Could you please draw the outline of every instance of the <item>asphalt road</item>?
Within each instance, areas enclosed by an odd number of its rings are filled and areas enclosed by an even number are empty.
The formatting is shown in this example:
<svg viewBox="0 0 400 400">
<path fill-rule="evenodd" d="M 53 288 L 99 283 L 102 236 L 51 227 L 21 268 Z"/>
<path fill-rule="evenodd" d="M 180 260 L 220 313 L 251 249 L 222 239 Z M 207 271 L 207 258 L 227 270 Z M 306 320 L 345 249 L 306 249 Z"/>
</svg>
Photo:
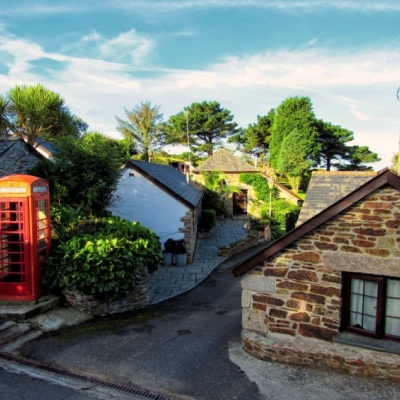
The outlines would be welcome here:
<svg viewBox="0 0 400 400">
<path fill-rule="evenodd" d="M 231 399 L 248 400 L 269 399 L 273 400 L 294 399 L 302 400 L 371 399 L 400 399 L 400 385 L 352 377 L 327 371 L 288 366 L 260 361 L 244 353 L 240 346 L 241 316 L 240 297 L 241 293 L 240 280 L 227 273 L 223 264 L 197 288 L 176 298 L 144 310 L 115 317 L 96 320 L 64 331 L 46 335 L 24 345 L 20 350 L 22 355 L 70 370 L 88 373 L 107 378 L 124 385 L 136 385 L 155 392 L 184 399 L 218 400 Z"/>
<path fill-rule="evenodd" d="M 62 386 L 56 383 L 52 383 L 42 379 L 33 378 L 26 375 L 13 373 L 0 368 L 0 400 L 41 400 L 45 399 L 58 400 L 92 400 L 101 399 L 101 398 L 66 386 Z"/>
</svg>

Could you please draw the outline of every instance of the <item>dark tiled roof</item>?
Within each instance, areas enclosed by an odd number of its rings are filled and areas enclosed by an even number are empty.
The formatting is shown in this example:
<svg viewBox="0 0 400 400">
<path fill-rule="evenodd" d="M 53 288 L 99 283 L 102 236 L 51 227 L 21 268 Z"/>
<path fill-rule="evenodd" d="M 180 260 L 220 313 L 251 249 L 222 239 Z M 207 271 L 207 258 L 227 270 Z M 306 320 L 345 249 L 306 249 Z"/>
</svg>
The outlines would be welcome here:
<svg viewBox="0 0 400 400">
<path fill-rule="evenodd" d="M 345 171 L 313 171 L 311 179 L 307 191 L 305 200 L 302 207 L 297 223 L 297 225 L 300 225 L 331 205 L 341 199 L 367 182 L 377 175 L 377 172 L 367 171 L 369 172 Z"/>
<path fill-rule="evenodd" d="M 379 189 L 388 185 L 400 191 L 400 177 L 392 171 L 386 169 L 377 173 L 366 182 L 356 189 L 325 209 L 274 242 L 266 245 L 255 254 L 251 254 L 239 264 L 235 266 L 232 270 L 235 276 L 239 276 L 254 267 L 258 265 L 293 243 L 321 225 L 369 195 Z"/>
<path fill-rule="evenodd" d="M 0 177 L 15 174 L 25 174 L 32 168 L 43 158 L 29 145 L 21 139 L 5 139 L 0 141 Z"/>
<path fill-rule="evenodd" d="M 36 148 L 46 156 L 46 158 L 50 157 L 53 154 L 57 153 L 57 150 L 53 144 L 46 140 L 40 137 L 38 137 L 35 142 L 34 148 L 35 147 Z"/>
<path fill-rule="evenodd" d="M 256 168 L 249 164 L 243 161 L 226 150 L 220 150 L 212 156 L 207 159 L 204 163 L 197 167 L 192 171 L 195 173 L 215 171 L 219 171 L 228 173 L 259 172 Z"/>
<path fill-rule="evenodd" d="M 187 179 L 186 176 L 171 166 L 134 160 L 130 160 L 126 165 L 127 166 L 130 164 L 157 184 L 167 190 L 173 195 L 186 203 L 192 207 L 196 207 L 200 202 L 203 196 L 203 191 L 192 182 L 187 183 Z"/>
</svg>

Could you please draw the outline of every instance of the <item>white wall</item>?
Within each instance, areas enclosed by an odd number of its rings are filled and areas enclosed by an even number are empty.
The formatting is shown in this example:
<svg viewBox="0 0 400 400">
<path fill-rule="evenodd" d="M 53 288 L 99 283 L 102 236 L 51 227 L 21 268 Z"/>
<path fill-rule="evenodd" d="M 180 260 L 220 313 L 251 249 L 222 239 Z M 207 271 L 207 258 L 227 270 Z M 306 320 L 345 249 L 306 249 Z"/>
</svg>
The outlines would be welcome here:
<svg viewBox="0 0 400 400">
<path fill-rule="evenodd" d="M 179 232 L 179 228 L 183 228 L 183 224 L 180 220 L 189 210 L 189 208 L 161 189 L 142 175 L 133 170 L 125 168 L 114 194 L 115 200 L 113 206 L 109 208 L 112 214 L 133 221 L 138 221 L 144 226 L 152 229 L 160 238 L 162 245 L 168 238 L 181 239 L 184 237 L 183 233 Z M 129 178 L 129 172 L 133 172 L 134 176 Z"/>
</svg>

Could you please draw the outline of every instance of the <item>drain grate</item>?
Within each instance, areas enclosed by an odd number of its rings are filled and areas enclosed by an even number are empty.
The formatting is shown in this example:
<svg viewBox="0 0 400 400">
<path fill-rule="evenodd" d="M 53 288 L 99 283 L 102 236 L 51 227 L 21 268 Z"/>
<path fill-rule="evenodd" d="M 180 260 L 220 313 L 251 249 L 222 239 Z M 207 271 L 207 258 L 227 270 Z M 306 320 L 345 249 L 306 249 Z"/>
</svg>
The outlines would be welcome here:
<svg viewBox="0 0 400 400">
<path fill-rule="evenodd" d="M 53 373 L 63 377 L 67 377 L 96 385 L 105 388 L 113 389 L 117 391 L 142 397 L 143 399 L 160 400 L 180 400 L 179 398 L 167 396 L 137 387 L 124 385 L 108 381 L 97 377 L 65 370 L 61 368 L 46 365 L 39 362 L 30 360 L 10 354 L 0 352 L 0 359 L 8 361 L 47 372 Z"/>
</svg>

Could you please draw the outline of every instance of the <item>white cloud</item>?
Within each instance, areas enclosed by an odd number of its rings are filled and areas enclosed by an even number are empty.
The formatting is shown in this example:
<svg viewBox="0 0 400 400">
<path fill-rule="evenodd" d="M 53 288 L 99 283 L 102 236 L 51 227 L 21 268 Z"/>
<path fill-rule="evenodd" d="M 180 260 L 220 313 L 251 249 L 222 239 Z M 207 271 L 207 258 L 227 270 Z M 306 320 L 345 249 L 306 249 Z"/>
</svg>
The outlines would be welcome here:
<svg viewBox="0 0 400 400">
<path fill-rule="evenodd" d="M 108 58 L 112 58 L 118 60 L 122 60 L 126 59 L 126 54 L 130 55 L 131 61 L 136 65 L 142 65 L 146 60 L 154 46 L 153 40 L 140 36 L 134 29 L 127 32 L 123 33 L 112 39 L 103 42 L 100 46 L 101 53 Z"/>
<path fill-rule="evenodd" d="M 16 84 L 34 84 L 41 82 L 62 95 L 73 112 L 89 123 L 90 129 L 114 135 L 116 131 L 115 116 L 124 117 L 124 107 L 129 109 L 143 101 L 147 100 L 160 105 L 166 119 L 194 101 L 215 100 L 231 111 L 239 125 L 243 126 L 256 121 L 257 115 L 264 115 L 286 98 L 292 96 L 309 96 L 312 100 L 317 117 L 354 131 L 356 144 L 366 144 L 384 159 L 378 167 L 389 166 L 391 157 L 397 149 L 400 120 L 400 104 L 395 97 L 400 75 L 400 52 L 387 49 L 373 49 L 350 53 L 336 53 L 316 48 L 294 51 L 273 51 L 241 57 L 228 57 L 222 62 L 200 71 L 181 70 L 159 71 L 160 77 L 149 79 L 135 77 L 130 62 L 113 62 L 88 56 L 74 57 L 60 53 L 48 53 L 38 44 L 3 33 L 0 38 L 0 52 L 6 55 L 8 72 L 0 76 L 0 86 L 4 93 Z M 101 46 L 106 59 L 114 59 L 113 52 L 127 49 L 139 59 L 148 56 L 147 40 L 141 41 L 134 30 L 107 40 L 95 32 L 81 39 L 81 44 Z M 53 75 L 39 75 L 32 72 L 31 62 L 48 58 L 65 64 Z"/>
<path fill-rule="evenodd" d="M 120 62 L 130 64 L 131 66 L 140 68 L 148 64 L 149 57 L 155 46 L 155 42 L 151 39 L 139 34 L 133 29 L 129 31 L 121 33 L 115 37 L 107 38 L 96 31 L 94 31 L 87 35 L 83 36 L 74 42 L 64 46 L 63 50 L 68 53 L 76 56 L 83 55 L 87 57 L 95 58 L 116 62 Z"/>
</svg>

